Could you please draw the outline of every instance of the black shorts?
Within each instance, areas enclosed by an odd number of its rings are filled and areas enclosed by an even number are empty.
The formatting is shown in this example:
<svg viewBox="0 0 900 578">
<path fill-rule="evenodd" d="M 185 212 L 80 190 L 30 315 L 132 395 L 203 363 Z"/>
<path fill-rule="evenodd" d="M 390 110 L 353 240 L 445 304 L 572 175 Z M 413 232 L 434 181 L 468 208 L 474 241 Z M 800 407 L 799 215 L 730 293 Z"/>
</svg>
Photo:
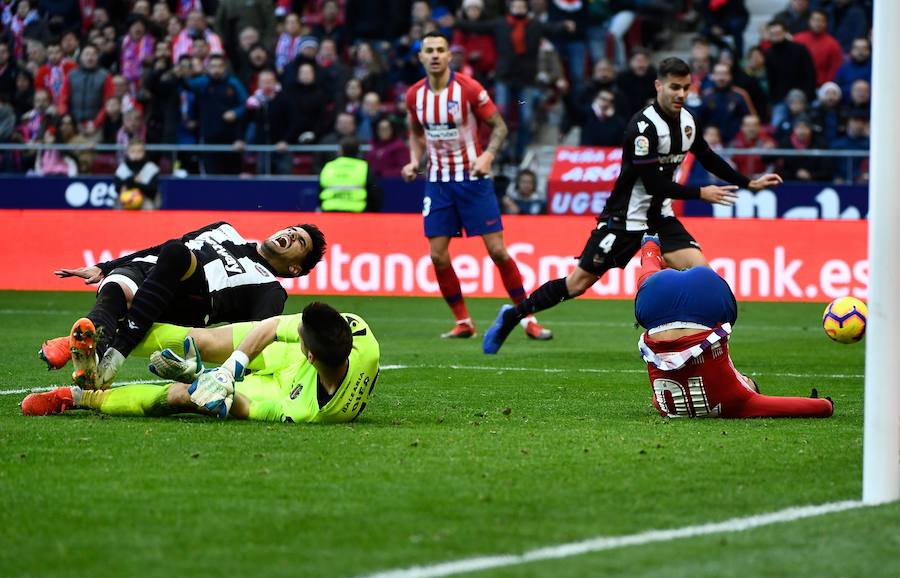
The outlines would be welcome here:
<svg viewBox="0 0 900 578">
<path fill-rule="evenodd" d="M 196 327 L 203 327 L 207 325 L 210 310 L 208 293 L 202 267 L 198 264 L 197 269 L 191 277 L 179 283 L 169 305 L 157 321 L 161 323 L 169 323 L 183 326 Z M 125 264 L 112 270 L 106 277 L 103 284 L 110 280 L 127 285 L 135 294 L 155 266 L 154 262 L 136 260 Z M 113 276 L 122 276 L 114 280 Z"/>
<path fill-rule="evenodd" d="M 622 229 L 610 229 L 605 222 L 601 222 L 592 232 L 579 258 L 579 267 L 597 276 L 601 276 L 611 268 L 624 268 L 639 250 L 644 231 L 629 231 Z M 659 234 L 662 254 L 686 248 L 695 248 L 700 250 L 700 246 L 677 218 L 671 217 L 662 220 L 659 226 L 649 231 Z"/>
</svg>

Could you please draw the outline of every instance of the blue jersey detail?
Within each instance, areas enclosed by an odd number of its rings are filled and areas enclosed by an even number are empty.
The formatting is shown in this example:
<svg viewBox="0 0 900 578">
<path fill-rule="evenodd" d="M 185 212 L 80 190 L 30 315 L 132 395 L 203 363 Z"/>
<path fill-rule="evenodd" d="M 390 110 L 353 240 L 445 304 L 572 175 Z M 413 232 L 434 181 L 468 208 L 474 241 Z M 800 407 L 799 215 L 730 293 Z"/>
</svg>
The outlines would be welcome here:
<svg viewBox="0 0 900 578">
<path fill-rule="evenodd" d="M 672 322 L 689 322 L 711 327 L 724 323 L 735 324 L 737 317 L 736 299 L 728 284 L 716 273 L 708 267 L 696 267 L 683 271 L 667 269 L 655 273 L 646 279 L 639 289 L 635 299 L 635 316 L 639 324 L 647 330 Z"/>
</svg>

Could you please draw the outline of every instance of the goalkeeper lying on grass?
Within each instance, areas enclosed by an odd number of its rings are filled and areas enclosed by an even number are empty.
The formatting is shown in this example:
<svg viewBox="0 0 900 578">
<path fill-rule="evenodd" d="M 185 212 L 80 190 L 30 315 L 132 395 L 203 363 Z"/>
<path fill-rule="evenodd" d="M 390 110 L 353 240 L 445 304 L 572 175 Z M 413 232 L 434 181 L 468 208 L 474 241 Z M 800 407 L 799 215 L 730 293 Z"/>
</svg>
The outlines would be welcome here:
<svg viewBox="0 0 900 578">
<path fill-rule="evenodd" d="M 378 376 L 379 346 L 367 324 L 359 316 L 339 313 L 327 304 L 315 302 L 308 305 L 301 314 L 279 316 L 258 322 L 238 323 L 215 328 L 188 328 L 162 324 L 154 325 L 145 342 L 163 344 L 184 343 L 184 358 L 167 349 L 151 354 L 151 372 L 177 382 L 163 385 L 143 384 L 128 385 L 105 390 L 91 390 L 73 386 L 27 396 L 21 404 L 24 415 L 47 415 L 75 408 L 95 409 L 109 415 L 126 416 L 163 416 L 180 413 L 195 413 L 250 420 L 334 423 L 352 421 L 362 412 Z M 221 362 L 221 367 L 205 370 L 200 357 L 207 362 Z M 74 342 L 89 349 L 92 340 L 83 337 Z"/>
</svg>

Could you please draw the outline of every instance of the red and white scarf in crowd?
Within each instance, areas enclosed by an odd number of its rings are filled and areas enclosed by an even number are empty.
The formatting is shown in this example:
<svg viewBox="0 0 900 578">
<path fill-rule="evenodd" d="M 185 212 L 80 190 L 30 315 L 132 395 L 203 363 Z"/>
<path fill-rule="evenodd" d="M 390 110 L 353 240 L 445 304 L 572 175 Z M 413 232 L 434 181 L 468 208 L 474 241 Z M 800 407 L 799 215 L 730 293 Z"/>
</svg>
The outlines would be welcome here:
<svg viewBox="0 0 900 578">
<path fill-rule="evenodd" d="M 13 15 L 10 21 L 9 26 L 12 36 L 14 45 L 13 49 L 16 59 L 24 59 L 25 55 L 25 45 L 24 32 L 26 27 L 33 22 L 39 20 L 39 15 L 37 10 L 31 10 L 23 20 L 17 15 Z"/>
<path fill-rule="evenodd" d="M 177 63 L 181 56 L 186 55 L 192 55 L 193 41 L 191 37 L 191 31 L 185 27 L 176 37 L 172 45 L 172 54 L 173 62 Z M 209 46 L 209 55 L 218 54 L 224 54 L 223 46 L 220 37 L 209 29 L 204 30 L 204 36 Z"/>
<path fill-rule="evenodd" d="M 121 49 L 121 74 L 132 83 L 138 83 L 141 75 L 141 65 L 143 61 L 152 57 L 154 53 L 154 41 L 151 35 L 145 34 L 140 40 L 136 41 L 132 39 L 131 35 L 127 34 L 123 39 Z"/>
<path fill-rule="evenodd" d="M 275 54 L 275 62 L 276 68 L 280 70 L 284 68 L 288 63 L 294 59 L 299 52 L 299 48 L 302 37 L 302 35 L 292 36 L 287 33 L 282 33 L 279 37 L 276 45 Z"/>
</svg>

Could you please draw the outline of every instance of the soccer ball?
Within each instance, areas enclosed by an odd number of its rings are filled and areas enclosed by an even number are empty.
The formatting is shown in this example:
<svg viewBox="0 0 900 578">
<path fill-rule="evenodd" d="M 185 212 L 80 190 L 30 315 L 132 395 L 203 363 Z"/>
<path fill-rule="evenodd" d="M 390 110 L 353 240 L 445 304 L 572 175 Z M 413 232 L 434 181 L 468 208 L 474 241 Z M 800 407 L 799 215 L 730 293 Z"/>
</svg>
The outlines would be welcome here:
<svg viewBox="0 0 900 578">
<path fill-rule="evenodd" d="M 854 343 L 862 339 L 866 331 L 867 309 L 866 304 L 857 298 L 848 296 L 836 299 L 827 306 L 823 315 L 823 328 L 828 337 L 840 343 Z"/>
<path fill-rule="evenodd" d="M 123 189 L 119 196 L 119 202 L 122 208 L 128 210 L 139 210 L 142 206 L 144 198 L 140 190 L 136 188 L 132 188 L 130 189 Z"/>
</svg>

